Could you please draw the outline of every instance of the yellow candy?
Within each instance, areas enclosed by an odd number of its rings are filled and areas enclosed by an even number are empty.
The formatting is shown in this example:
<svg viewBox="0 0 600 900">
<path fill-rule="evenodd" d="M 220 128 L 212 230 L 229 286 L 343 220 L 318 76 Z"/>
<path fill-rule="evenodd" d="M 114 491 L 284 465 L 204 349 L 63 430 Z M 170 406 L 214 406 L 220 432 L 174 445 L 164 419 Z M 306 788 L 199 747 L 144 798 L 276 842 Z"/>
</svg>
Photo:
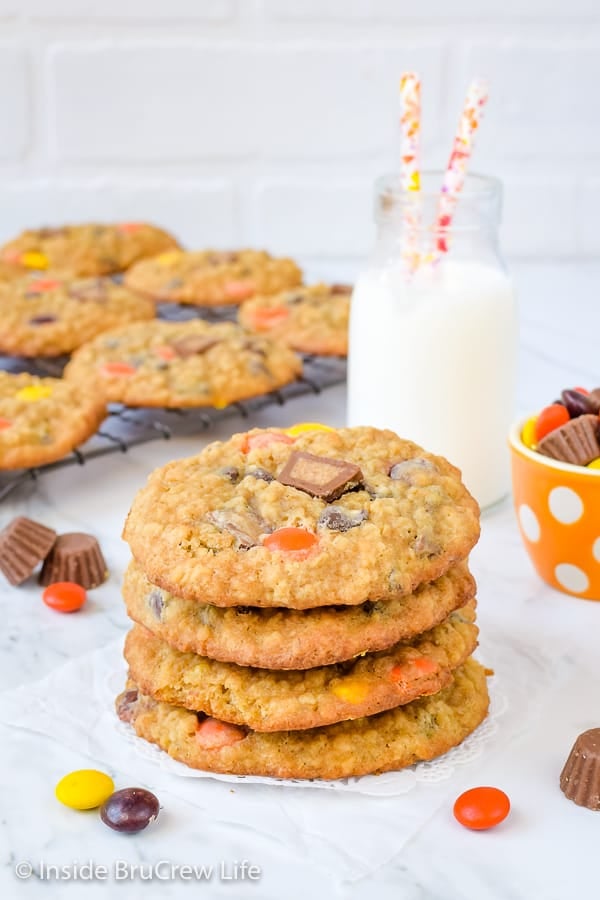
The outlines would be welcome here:
<svg viewBox="0 0 600 900">
<path fill-rule="evenodd" d="M 52 387 L 45 385 L 28 385 L 17 392 L 15 396 L 17 399 L 29 402 L 33 402 L 50 397 L 52 394 Z"/>
<path fill-rule="evenodd" d="M 587 468 L 598 470 L 600 470 L 600 457 L 591 461 L 587 466 Z"/>
<path fill-rule="evenodd" d="M 333 685 L 331 689 L 333 694 L 345 702 L 352 703 L 360 703 L 367 697 L 370 691 L 370 683 L 360 678 L 354 678 L 348 677 L 343 682 Z"/>
<path fill-rule="evenodd" d="M 114 782 L 108 775 L 97 770 L 85 769 L 71 772 L 62 778 L 55 787 L 55 795 L 60 802 L 73 809 L 84 810 L 99 807 L 114 791 Z"/>
<path fill-rule="evenodd" d="M 178 260 L 182 254 L 180 251 L 170 251 L 165 253 L 161 254 L 156 257 L 156 261 L 161 265 L 168 265 Z"/>
<path fill-rule="evenodd" d="M 535 433 L 535 427 L 537 420 L 537 416 L 531 416 L 525 423 L 522 430 L 521 438 L 526 447 L 532 449 L 536 446 Z"/>
<path fill-rule="evenodd" d="M 33 251 L 23 252 L 20 258 L 21 263 L 28 268 L 44 270 L 48 268 L 49 262 L 48 258 L 44 254 Z"/>
<path fill-rule="evenodd" d="M 284 431 L 288 436 L 295 437 L 303 433 L 315 431 L 333 431 L 334 429 L 328 426 L 318 423 L 299 423 L 284 430 Z"/>
</svg>

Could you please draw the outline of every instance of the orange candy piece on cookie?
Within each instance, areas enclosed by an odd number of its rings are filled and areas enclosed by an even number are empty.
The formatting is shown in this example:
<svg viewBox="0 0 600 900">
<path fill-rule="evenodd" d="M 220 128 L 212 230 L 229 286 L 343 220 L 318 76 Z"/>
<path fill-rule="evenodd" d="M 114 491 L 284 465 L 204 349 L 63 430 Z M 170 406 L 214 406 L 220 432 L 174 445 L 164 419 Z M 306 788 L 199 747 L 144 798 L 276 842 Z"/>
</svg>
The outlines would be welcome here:
<svg viewBox="0 0 600 900">
<path fill-rule="evenodd" d="M 247 453 L 253 449 L 267 447 L 274 443 L 294 444 L 294 438 L 282 432 L 272 431 L 250 434 L 246 435 L 243 441 L 241 449 L 242 453 Z"/>
<path fill-rule="evenodd" d="M 253 326 L 258 329 L 267 330 L 283 322 L 289 317 L 289 310 L 285 307 L 274 307 L 258 308 L 252 311 L 251 316 Z"/>
<path fill-rule="evenodd" d="M 195 738 L 202 748 L 207 750 L 218 749 L 232 745 L 242 740 L 246 737 L 245 731 L 241 728 L 237 726 L 211 717 L 208 717 L 198 724 Z"/>
<path fill-rule="evenodd" d="M 136 370 L 135 367 L 125 362 L 107 362 L 102 365 L 100 370 L 103 375 L 110 376 L 114 375 L 123 376 L 135 374 Z"/>
<path fill-rule="evenodd" d="M 275 551 L 298 553 L 305 554 L 314 548 L 318 542 L 318 538 L 314 533 L 310 532 L 305 529 L 296 527 L 285 527 L 268 534 L 263 540 L 263 546 L 270 550 Z"/>
<path fill-rule="evenodd" d="M 407 663 L 395 665 L 390 672 L 390 680 L 395 683 L 411 679 L 417 676 L 425 676 L 435 673 L 438 669 L 438 665 L 428 658 L 423 657 L 412 660 Z"/>
<path fill-rule="evenodd" d="M 0 431 L 8 428 L 11 427 L 12 423 L 11 421 L 5 418 L 1 417 L 0 418 Z"/>
<path fill-rule="evenodd" d="M 250 298 L 255 292 L 255 286 L 254 282 L 247 280 L 245 281 L 239 280 L 237 281 L 229 281 L 224 286 L 224 291 L 227 297 L 237 300 L 242 300 Z"/>
</svg>

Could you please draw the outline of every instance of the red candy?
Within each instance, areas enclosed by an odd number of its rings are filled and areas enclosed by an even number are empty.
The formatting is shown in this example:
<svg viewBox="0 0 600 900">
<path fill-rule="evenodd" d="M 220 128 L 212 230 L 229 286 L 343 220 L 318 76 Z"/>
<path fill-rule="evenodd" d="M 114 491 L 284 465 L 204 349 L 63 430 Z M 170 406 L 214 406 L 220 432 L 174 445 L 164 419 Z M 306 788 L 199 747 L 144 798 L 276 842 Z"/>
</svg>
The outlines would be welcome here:
<svg viewBox="0 0 600 900">
<path fill-rule="evenodd" d="M 57 582 L 48 586 L 44 591 L 42 595 L 43 602 L 49 607 L 57 611 L 65 613 L 69 613 L 80 610 L 86 601 L 87 595 L 85 589 L 76 583 L 70 582 Z"/>
<path fill-rule="evenodd" d="M 548 434 L 557 428 L 569 421 L 570 417 L 566 407 L 560 404 L 552 404 L 541 411 L 536 421 L 534 434 L 537 444 Z"/>
<path fill-rule="evenodd" d="M 316 535 L 302 528 L 292 527 L 285 527 L 277 530 L 266 536 L 263 541 L 263 546 L 270 550 L 289 552 L 300 552 L 304 554 L 313 548 L 317 543 L 317 539 Z"/>
<path fill-rule="evenodd" d="M 484 830 L 494 827 L 503 821 L 508 815 L 510 811 L 510 800 L 504 792 L 497 788 L 487 786 L 470 789 L 459 796 L 454 805 L 453 813 L 459 823 L 472 830 Z"/>
<path fill-rule="evenodd" d="M 281 432 L 270 431 L 246 435 L 243 442 L 241 449 L 243 453 L 248 453 L 251 449 L 267 447 L 272 444 L 277 442 L 287 444 L 293 444 L 295 439 Z"/>
</svg>

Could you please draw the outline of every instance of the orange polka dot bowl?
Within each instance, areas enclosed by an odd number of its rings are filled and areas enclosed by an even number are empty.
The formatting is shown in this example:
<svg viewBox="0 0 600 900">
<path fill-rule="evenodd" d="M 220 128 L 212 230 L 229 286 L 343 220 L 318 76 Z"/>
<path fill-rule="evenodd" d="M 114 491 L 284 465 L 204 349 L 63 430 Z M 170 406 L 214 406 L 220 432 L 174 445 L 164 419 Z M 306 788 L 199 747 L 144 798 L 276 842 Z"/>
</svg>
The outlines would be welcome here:
<svg viewBox="0 0 600 900">
<path fill-rule="evenodd" d="M 513 495 L 518 524 L 525 547 L 540 577 L 555 589 L 583 599 L 600 601 L 600 469 L 580 467 L 546 457 L 528 448 L 521 439 L 524 420 L 513 425 L 509 435 L 512 473 Z"/>
</svg>

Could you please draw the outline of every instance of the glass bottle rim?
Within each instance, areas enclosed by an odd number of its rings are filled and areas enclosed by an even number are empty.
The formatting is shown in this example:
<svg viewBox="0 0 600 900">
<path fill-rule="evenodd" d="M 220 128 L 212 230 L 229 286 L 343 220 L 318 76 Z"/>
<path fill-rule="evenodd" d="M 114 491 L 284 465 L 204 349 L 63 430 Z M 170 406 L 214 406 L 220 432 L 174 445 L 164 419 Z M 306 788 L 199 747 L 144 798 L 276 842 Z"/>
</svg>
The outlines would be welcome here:
<svg viewBox="0 0 600 900">
<path fill-rule="evenodd" d="M 441 191 L 445 170 L 439 169 L 426 169 L 421 172 L 421 189 L 417 192 L 408 192 L 401 187 L 399 173 L 387 173 L 375 179 L 375 190 L 377 195 L 384 194 L 401 202 L 403 198 L 417 194 L 422 198 L 437 198 L 441 195 Z M 500 178 L 477 172 L 466 174 L 464 183 L 459 195 L 459 199 L 470 199 L 483 200 L 487 197 L 493 199 L 501 194 L 502 188 L 502 182 Z"/>
</svg>

